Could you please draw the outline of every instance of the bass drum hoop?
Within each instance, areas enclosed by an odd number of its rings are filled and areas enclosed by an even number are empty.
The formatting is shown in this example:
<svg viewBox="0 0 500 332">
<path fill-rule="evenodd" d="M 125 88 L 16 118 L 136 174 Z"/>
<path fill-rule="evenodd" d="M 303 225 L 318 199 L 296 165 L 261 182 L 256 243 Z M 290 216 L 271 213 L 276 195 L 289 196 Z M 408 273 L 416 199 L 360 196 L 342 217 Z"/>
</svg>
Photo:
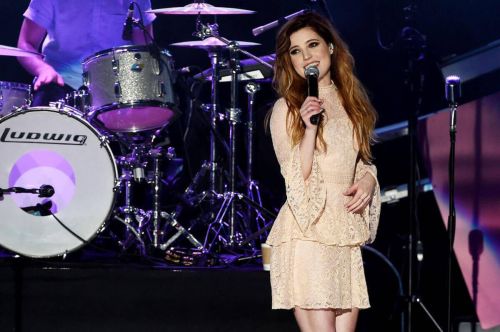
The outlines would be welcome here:
<svg viewBox="0 0 500 332">
<path fill-rule="evenodd" d="M 67 116 L 83 125 L 88 129 L 101 141 L 100 146 L 105 149 L 108 158 L 111 163 L 112 169 L 114 186 L 112 189 L 112 197 L 109 206 L 110 207 L 106 215 L 98 225 L 90 237 L 84 238 L 85 242 L 77 239 L 80 243 L 77 245 L 54 254 L 40 255 L 29 254 L 23 253 L 2 243 L 0 245 L 1 246 L 13 252 L 20 254 L 25 257 L 36 258 L 47 258 L 63 256 L 79 249 L 90 243 L 103 229 L 105 229 L 113 213 L 118 195 L 116 187 L 119 182 L 118 175 L 119 175 L 114 155 L 112 152 L 110 147 L 106 140 L 100 139 L 103 135 L 85 119 L 81 118 L 77 109 L 67 105 L 63 105 L 59 107 L 52 105 L 48 106 L 40 106 L 25 108 L 20 108 L 3 117 L 0 117 L 0 125 L 5 122 L 22 115 L 28 114 L 34 112 L 43 112 L 54 113 Z M 60 221 L 64 223 L 64 219 Z"/>
</svg>

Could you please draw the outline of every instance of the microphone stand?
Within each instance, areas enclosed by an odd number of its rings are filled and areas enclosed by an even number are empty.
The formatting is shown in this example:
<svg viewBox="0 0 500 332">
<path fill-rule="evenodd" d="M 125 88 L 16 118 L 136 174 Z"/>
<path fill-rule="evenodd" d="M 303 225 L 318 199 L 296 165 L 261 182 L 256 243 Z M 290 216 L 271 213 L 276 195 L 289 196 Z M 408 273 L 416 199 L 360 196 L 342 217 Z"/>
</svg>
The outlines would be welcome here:
<svg viewBox="0 0 500 332">
<path fill-rule="evenodd" d="M 447 320 L 447 331 L 452 331 L 452 296 L 451 292 L 453 251 L 456 222 L 455 199 L 455 154 L 456 132 L 457 112 L 458 104 L 456 99 L 460 94 L 455 95 L 454 88 L 457 88 L 456 84 L 458 83 L 458 92 L 460 88 L 460 79 L 454 75 L 446 78 L 446 96 L 449 101 L 450 115 L 450 127 L 449 131 L 450 139 L 450 148 L 448 165 L 449 177 L 449 204 L 448 227 L 448 237 L 449 241 L 448 254 L 448 277 Z"/>
<path fill-rule="evenodd" d="M 413 332 L 415 319 L 413 309 L 417 303 L 432 322 L 438 331 L 444 331 L 424 304 L 418 294 L 418 289 L 420 281 L 420 273 L 424 257 L 424 251 L 421 239 L 421 228 L 418 216 L 418 208 L 417 204 L 418 188 L 416 183 L 418 174 L 417 133 L 417 127 L 418 117 L 422 103 L 423 86 L 425 77 L 421 67 L 426 59 L 425 52 L 426 46 L 426 37 L 415 26 L 415 21 L 417 5 L 415 0 L 410 0 L 403 9 L 405 25 L 401 31 L 400 40 L 406 65 L 404 69 L 404 99 L 408 104 L 408 129 L 410 160 L 410 173 L 408 185 L 409 215 L 408 256 L 408 280 L 406 302 L 407 300 L 407 332 Z"/>
<path fill-rule="evenodd" d="M 47 185 L 43 185 L 39 188 L 30 188 L 18 187 L 0 188 L 0 199 L 3 199 L 5 193 L 9 194 L 12 193 L 19 194 L 26 193 L 38 195 L 40 197 L 50 197 L 54 194 L 54 190 L 52 186 Z"/>
<path fill-rule="evenodd" d="M 310 11 L 309 9 L 303 9 L 301 10 L 293 13 L 289 15 L 278 19 L 261 26 L 252 29 L 252 33 L 255 37 L 263 33 L 268 30 L 272 29 L 279 26 L 283 24 L 287 21 L 295 17 L 306 13 Z"/>
</svg>

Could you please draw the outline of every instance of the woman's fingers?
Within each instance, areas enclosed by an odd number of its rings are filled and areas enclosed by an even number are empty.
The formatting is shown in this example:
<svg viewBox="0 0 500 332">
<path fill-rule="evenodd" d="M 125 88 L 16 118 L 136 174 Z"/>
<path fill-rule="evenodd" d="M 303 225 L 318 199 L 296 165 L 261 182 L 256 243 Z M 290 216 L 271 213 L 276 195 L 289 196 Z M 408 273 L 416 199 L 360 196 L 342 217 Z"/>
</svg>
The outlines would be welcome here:
<svg viewBox="0 0 500 332">
<path fill-rule="evenodd" d="M 311 117 L 324 111 L 322 107 L 322 101 L 315 97 L 308 97 L 303 104 L 300 110 L 300 114 L 302 119 L 306 125 L 306 127 L 314 126 L 309 122 Z M 316 126 L 313 127 L 317 128 Z"/>
<path fill-rule="evenodd" d="M 351 200 L 347 205 L 346 207 L 348 212 L 350 212 L 357 208 L 358 207 L 363 203 L 364 196 L 362 195 L 358 192 Z"/>
<path fill-rule="evenodd" d="M 371 198 L 369 194 L 367 193 L 361 193 L 359 190 L 354 196 L 348 203 L 346 206 L 347 212 L 359 213 L 360 212 L 369 204 Z"/>
<path fill-rule="evenodd" d="M 322 108 L 321 105 L 317 104 L 319 105 L 311 104 L 307 104 L 309 105 L 305 105 L 301 110 L 301 115 L 307 115 L 308 113 L 315 112 L 320 112 Z"/>
<path fill-rule="evenodd" d="M 321 108 L 322 102 L 321 100 L 315 97 L 307 97 L 301 107 L 301 112 L 306 110 L 311 109 L 311 107 L 317 108 Z"/>
<path fill-rule="evenodd" d="M 348 212 L 353 213 L 359 213 L 363 211 L 367 206 L 369 202 L 369 196 L 365 196 L 367 197 L 362 198 L 354 205 L 348 210 Z"/>
</svg>

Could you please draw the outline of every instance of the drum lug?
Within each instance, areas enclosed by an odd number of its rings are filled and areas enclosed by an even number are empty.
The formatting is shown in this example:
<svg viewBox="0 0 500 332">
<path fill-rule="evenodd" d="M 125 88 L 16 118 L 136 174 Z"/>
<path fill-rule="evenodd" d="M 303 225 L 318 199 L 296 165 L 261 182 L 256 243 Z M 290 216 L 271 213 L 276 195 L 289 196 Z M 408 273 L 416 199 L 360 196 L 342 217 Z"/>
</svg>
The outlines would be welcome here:
<svg viewBox="0 0 500 332">
<path fill-rule="evenodd" d="M 119 71 L 119 60 L 117 59 L 112 59 L 112 69 L 115 75 L 118 75 Z"/>
<path fill-rule="evenodd" d="M 22 105 L 21 107 L 15 108 L 14 106 L 14 110 L 13 108 L 12 112 L 20 112 L 27 111 L 29 109 L 29 105 Z"/>
<path fill-rule="evenodd" d="M 113 188 L 113 192 L 120 192 L 121 184 L 122 181 L 119 179 L 115 179 L 115 183 Z"/>
<path fill-rule="evenodd" d="M 83 84 L 84 86 L 88 87 L 90 83 L 89 80 L 89 72 L 87 71 L 88 72 L 83 72 L 82 76 Z"/>
<path fill-rule="evenodd" d="M 157 97 L 162 97 L 166 94 L 166 90 L 165 85 L 163 81 L 159 81 L 158 84 L 158 90 Z"/>
<path fill-rule="evenodd" d="M 100 137 L 99 135 L 100 147 L 102 148 L 106 146 L 107 145 L 109 145 L 109 137 L 106 135 L 101 135 Z"/>
<path fill-rule="evenodd" d="M 160 60 L 156 60 L 152 62 L 151 67 L 152 67 L 151 70 L 154 75 L 160 75 Z"/>
<path fill-rule="evenodd" d="M 98 228 L 97 233 L 97 234 L 101 234 L 106 228 L 107 227 L 107 223 L 104 223 Z"/>
<path fill-rule="evenodd" d="M 53 107 L 57 109 L 58 113 L 71 115 L 68 113 L 70 112 L 66 112 L 64 108 L 65 108 L 65 101 L 66 100 L 62 99 L 55 102 L 51 102 L 50 101 L 49 106 Z"/>
<path fill-rule="evenodd" d="M 121 86 L 119 81 L 118 81 L 114 83 L 114 93 L 116 98 L 121 98 L 122 95 Z"/>
</svg>

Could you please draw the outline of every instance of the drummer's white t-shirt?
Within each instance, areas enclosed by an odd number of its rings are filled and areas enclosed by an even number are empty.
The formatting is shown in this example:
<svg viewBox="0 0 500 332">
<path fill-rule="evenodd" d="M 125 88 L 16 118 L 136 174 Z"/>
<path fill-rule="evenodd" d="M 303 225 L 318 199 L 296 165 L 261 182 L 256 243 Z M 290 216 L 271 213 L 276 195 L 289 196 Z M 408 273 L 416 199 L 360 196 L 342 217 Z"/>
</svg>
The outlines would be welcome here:
<svg viewBox="0 0 500 332">
<path fill-rule="evenodd" d="M 47 36 L 43 42 L 42 53 L 46 56 L 45 60 L 64 78 L 64 82 L 77 90 L 82 84 L 82 61 L 89 56 L 109 48 L 130 44 L 131 42 L 122 40 L 122 30 L 127 14 L 130 0 L 31 0 L 30 4 L 23 16 L 33 21 L 47 30 Z M 152 8 L 149 0 L 133 0 L 138 3 L 142 11 L 143 22 L 145 26 L 150 25 L 155 18 L 154 14 L 143 12 Z M 134 18 L 140 18 L 139 12 L 136 7 L 134 14 Z"/>
</svg>

